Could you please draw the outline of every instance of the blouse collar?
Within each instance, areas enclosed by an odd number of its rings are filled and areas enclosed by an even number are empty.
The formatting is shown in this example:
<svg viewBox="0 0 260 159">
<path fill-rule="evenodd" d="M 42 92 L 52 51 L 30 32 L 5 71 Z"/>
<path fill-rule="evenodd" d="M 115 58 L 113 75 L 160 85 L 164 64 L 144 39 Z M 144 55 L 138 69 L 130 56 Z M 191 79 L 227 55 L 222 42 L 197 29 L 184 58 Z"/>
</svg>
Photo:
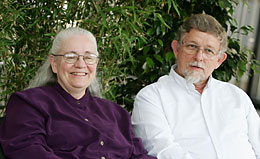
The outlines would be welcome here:
<svg viewBox="0 0 260 159">
<path fill-rule="evenodd" d="M 88 99 L 89 101 L 90 96 L 88 90 L 89 89 L 86 89 L 85 94 L 84 96 L 79 99 L 75 99 L 73 96 L 63 89 L 63 88 L 57 81 L 55 85 L 56 86 L 54 86 L 57 91 L 62 95 L 64 99 L 70 103 L 71 105 L 84 108 L 86 106 Z"/>
</svg>

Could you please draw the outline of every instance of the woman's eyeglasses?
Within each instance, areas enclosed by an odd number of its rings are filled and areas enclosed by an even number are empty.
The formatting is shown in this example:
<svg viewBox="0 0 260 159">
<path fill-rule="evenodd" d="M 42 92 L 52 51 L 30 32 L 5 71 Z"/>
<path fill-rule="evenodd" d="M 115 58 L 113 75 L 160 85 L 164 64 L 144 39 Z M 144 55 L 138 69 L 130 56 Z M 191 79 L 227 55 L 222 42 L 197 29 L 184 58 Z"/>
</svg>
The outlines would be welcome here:
<svg viewBox="0 0 260 159">
<path fill-rule="evenodd" d="M 99 58 L 100 57 L 96 54 L 92 53 L 87 53 L 84 55 L 79 55 L 75 53 L 71 52 L 63 54 L 62 55 L 56 54 L 51 54 L 54 56 L 63 56 L 63 57 L 65 61 L 66 62 L 70 64 L 75 64 L 78 60 L 80 56 L 82 56 L 84 61 L 85 61 L 86 64 L 95 64 Z"/>
</svg>

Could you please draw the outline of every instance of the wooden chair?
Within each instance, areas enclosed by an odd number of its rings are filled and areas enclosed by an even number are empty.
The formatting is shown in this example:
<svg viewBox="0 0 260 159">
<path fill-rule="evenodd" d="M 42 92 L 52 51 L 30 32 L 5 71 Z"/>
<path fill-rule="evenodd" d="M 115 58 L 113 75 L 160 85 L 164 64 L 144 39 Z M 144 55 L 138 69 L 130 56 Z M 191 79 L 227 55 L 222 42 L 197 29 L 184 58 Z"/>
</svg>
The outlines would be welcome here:
<svg viewBox="0 0 260 159">
<path fill-rule="evenodd" d="M 0 146 L 0 159 L 6 159 L 3 152 L 1 145 Z M 0 124 L 2 124 L 2 122 L 4 118 L 5 117 L 0 117 Z"/>
</svg>

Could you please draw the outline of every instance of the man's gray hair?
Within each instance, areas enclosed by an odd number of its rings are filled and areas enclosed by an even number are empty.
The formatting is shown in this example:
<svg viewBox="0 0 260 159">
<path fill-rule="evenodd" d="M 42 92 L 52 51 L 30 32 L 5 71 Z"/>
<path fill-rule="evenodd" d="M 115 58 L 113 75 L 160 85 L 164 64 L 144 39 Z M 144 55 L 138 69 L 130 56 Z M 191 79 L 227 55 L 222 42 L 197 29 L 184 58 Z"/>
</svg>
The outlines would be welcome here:
<svg viewBox="0 0 260 159">
<path fill-rule="evenodd" d="M 211 33 L 212 34 L 218 38 L 220 42 L 220 54 L 224 53 L 227 49 L 228 47 L 227 34 L 225 30 L 219 22 L 213 17 L 207 14 L 201 13 L 203 14 L 195 14 L 191 16 L 190 18 L 181 25 L 177 33 L 176 39 L 179 43 L 181 46 L 182 41 L 184 38 L 186 33 L 188 33 L 191 29 L 195 29 L 200 31 L 203 32 Z"/>
<path fill-rule="evenodd" d="M 95 46 L 97 55 L 98 55 L 96 38 L 95 38 L 93 34 L 87 30 L 77 27 L 72 27 L 63 30 L 58 33 L 53 41 L 52 46 L 50 50 L 50 53 L 57 54 L 62 47 L 62 42 L 68 38 L 74 35 L 81 35 L 86 36 L 91 40 L 92 40 Z M 44 63 L 38 70 L 36 73 L 35 77 L 31 80 L 28 87 L 26 88 L 32 88 L 42 86 L 52 85 L 57 82 L 57 78 L 55 73 L 53 73 L 48 57 Z M 97 77 L 95 77 L 88 88 L 90 94 L 95 96 L 102 97 L 100 83 Z"/>
</svg>

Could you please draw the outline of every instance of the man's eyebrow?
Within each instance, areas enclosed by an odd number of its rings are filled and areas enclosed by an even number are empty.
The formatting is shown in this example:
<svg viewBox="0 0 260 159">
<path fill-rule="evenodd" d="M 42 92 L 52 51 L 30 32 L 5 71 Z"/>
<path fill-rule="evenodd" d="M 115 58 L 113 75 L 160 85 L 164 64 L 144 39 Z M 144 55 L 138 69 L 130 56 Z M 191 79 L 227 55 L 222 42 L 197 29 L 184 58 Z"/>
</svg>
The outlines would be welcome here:
<svg viewBox="0 0 260 159">
<path fill-rule="evenodd" d="M 209 44 L 208 43 L 205 47 L 205 48 L 209 48 L 212 49 L 217 50 L 215 47 Z M 202 46 L 200 45 L 195 41 L 191 40 L 191 41 L 186 42 L 189 43 L 193 43 L 197 45 Z"/>
</svg>

